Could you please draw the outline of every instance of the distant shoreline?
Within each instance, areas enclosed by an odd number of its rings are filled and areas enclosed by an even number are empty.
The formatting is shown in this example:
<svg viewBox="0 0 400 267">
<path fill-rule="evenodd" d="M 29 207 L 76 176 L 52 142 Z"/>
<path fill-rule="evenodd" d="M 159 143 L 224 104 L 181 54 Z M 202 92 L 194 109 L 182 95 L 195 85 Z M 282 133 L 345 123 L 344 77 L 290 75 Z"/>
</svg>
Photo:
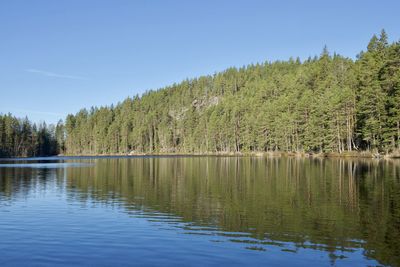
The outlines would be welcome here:
<svg viewBox="0 0 400 267">
<path fill-rule="evenodd" d="M 316 153 L 296 152 L 272 151 L 267 152 L 257 151 L 252 152 L 214 152 L 192 153 L 163 153 L 161 152 L 157 153 L 153 152 L 145 153 L 127 153 L 105 154 L 87 154 L 71 155 L 65 154 L 59 156 L 221 156 L 244 157 L 280 157 L 284 156 L 289 157 L 322 158 L 338 158 L 336 157 L 345 158 L 374 158 L 378 159 L 389 158 L 400 158 L 400 151 L 396 151 L 392 153 L 387 154 L 379 153 L 375 153 L 368 151 L 348 151 L 340 153 L 338 152 L 328 152 Z"/>
<path fill-rule="evenodd" d="M 400 152 L 398 151 L 389 154 L 375 153 L 368 151 L 349 151 L 340 153 L 336 152 L 316 153 L 296 152 L 292 152 L 273 151 L 269 152 L 215 152 L 193 153 L 126 153 L 104 154 L 63 154 L 47 156 L 27 157 L 10 157 L 0 158 L 0 159 L 13 159 L 36 158 L 65 157 L 140 157 L 144 156 L 151 157 L 204 157 L 210 156 L 219 157 L 285 157 L 310 158 L 353 158 L 376 159 L 400 159 Z"/>
<path fill-rule="evenodd" d="M 358 151 L 344 152 L 340 153 L 336 152 L 316 153 L 294 152 L 288 152 L 273 151 L 269 152 L 222 152 L 188 153 L 127 153 L 105 154 L 64 154 L 48 156 L 32 157 L 12 157 L 16 159 L 31 158 L 62 157 L 138 157 L 142 156 L 157 157 L 169 156 L 174 157 L 183 157 L 187 156 L 200 157 L 204 156 L 227 157 L 288 157 L 311 158 L 353 158 L 386 159 L 400 159 L 400 153 L 398 152 L 387 154 L 381 154 L 364 151 L 360 152 Z"/>
</svg>

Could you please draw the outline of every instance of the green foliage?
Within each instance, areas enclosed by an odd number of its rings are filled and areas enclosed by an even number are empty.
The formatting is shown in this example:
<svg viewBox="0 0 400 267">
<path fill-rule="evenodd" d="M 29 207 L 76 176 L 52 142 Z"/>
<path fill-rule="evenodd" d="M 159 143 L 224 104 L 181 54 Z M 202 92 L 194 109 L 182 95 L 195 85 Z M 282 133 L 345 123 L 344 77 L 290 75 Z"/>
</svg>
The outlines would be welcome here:
<svg viewBox="0 0 400 267">
<path fill-rule="evenodd" d="M 336 54 L 331 56 L 325 46 L 320 56 L 301 63 L 299 59 L 252 65 L 238 69 L 230 68 L 223 72 L 190 80 L 155 91 L 150 91 L 139 97 L 128 99 L 114 107 L 95 108 L 89 112 L 84 110 L 67 118 L 67 136 L 66 149 L 69 154 L 101 154 L 137 152 L 141 153 L 168 152 L 183 153 L 269 151 L 273 150 L 288 151 L 340 152 L 361 149 L 393 150 L 399 147 L 400 121 L 399 65 L 400 60 L 398 43 L 388 44 L 386 32 L 382 31 L 381 36 L 372 38 L 366 52 L 361 53 L 356 62 Z"/>
<path fill-rule="evenodd" d="M 63 126 L 61 122 L 60 122 L 55 129 L 52 125 L 48 126 L 44 123 L 37 125 L 30 122 L 27 118 L 23 119 L 18 119 L 10 114 L 4 115 L 0 115 L 0 157 L 17 157 L 40 156 L 47 156 L 56 154 L 62 151 L 63 147 L 60 147 L 56 144 L 62 144 L 63 136 L 59 136 L 64 134 Z"/>
<path fill-rule="evenodd" d="M 65 122 L 65 133 L 59 128 L 55 130 L 58 149 L 72 155 L 83 154 L 170 153 L 237 152 L 262 151 L 319 152 L 339 152 L 369 149 L 388 152 L 400 148 L 400 42 L 389 44 L 387 35 L 383 30 L 379 37 L 373 35 L 366 52 L 361 52 L 356 61 L 335 54 L 331 55 L 325 46 L 319 57 L 310 58 L 302 63 L 299 59 L 294 60 L 270 62 L 238 68 L 230 68 L 223 72 L 184 81 L 162 89 L 147 92 L 140 97 L 129 98 L 115 106 L 85 109 L 74 115 L 68 115 Z M 4 128 L 8 135 L 12 135 L 12 129 Z M 2 143 L 6 150 L 13 144 Z"/>
<path fill-rule="evenodd" d="M 369 148 L 388 151 L 395 148 L 399 148 L 400 136 L 400 118 L 399 120 L 400 106 L 399 102 L 400 86 L 399 80 L 400 70 L 400 43 L 388 44 L 386 32 L 382 31 L 379 39 L 375 35 L 369 43 L 367 52 L 361 54 L 356 64 L 355 72 L 357 77 L 357 93 L 358 97 L 357 105 L 358 133 L 361 138 Z"/>
<path fill-rule="evenodd" d="M 354 82 L 348 74 L 354 64 L 351 60 L 336 55 L 332 58 L 325 49 L 320 58 L 302 63 L 298 60 L 252 65 L 238 69 L 232 68 L 217 74 L 186 81 L 160 90 L 147 92 L 141 97 L 130 98 L 114 107 L 93 108 L 89 111 L 84 109 L 75 115 L 68 115 L 66 122 L 66 148 L 68 154 L 104 154 L 137 152 L 142 153 L 163 152 L 180 153 L 263 151 L 277 150 L 294 151 L 341 151 L 353 148 L 354 125 L 355 107 L 354 109 L 355 93 Z"/>
</svg>

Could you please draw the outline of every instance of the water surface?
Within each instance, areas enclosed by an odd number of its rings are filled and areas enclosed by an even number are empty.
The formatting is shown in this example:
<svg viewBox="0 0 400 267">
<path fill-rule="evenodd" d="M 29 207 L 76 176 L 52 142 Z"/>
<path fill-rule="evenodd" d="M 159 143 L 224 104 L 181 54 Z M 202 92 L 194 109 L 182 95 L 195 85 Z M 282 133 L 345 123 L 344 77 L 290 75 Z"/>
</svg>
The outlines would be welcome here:
<svg viewBox="0 0 400 267">
<path fill-rule="evenodd" d="M 374 266 L 383 265 L 400 266 L 400 161 L 278 158 L 192 157 L 102 157 L 56 158 L 0 160 L 0 266 L 68 266 L 72 265 L 93 266 L 207 266 L 310 266 Z"/>
</svg>

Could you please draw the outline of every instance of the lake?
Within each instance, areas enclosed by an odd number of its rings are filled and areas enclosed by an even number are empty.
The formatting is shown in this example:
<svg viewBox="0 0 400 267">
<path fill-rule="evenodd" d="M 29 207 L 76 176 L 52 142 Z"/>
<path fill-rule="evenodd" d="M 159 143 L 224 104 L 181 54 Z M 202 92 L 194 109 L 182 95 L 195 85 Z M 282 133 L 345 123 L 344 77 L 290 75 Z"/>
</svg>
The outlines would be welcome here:
<svg viewBox="0 0 400 267">
<path fill-rule="evenodd" d="M 400 266 L 400 160 L 388 161 L 302 158 L 212 157 L 62 157 L 10 160 L 0 160 L 0 266 L 159 266 L 377 266 L 381 265 Z"/>
</svg>

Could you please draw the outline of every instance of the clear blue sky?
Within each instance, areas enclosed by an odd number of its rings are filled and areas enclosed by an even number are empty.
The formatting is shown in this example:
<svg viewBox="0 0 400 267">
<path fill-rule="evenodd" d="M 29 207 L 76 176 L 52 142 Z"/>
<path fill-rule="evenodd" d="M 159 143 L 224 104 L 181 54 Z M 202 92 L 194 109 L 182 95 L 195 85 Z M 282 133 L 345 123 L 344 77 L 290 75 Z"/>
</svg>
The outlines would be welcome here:
<svg viewBox="0 0 400 267">
<path fill-rule="evenodd" d="M 371 36 L 385 27 L 391 41 L 400 40 L 400 1 L 341 0 L 337 1 L 306 1 L 200 0 L 196 1 L 148 0 L 137 1 L 131 0 L 66 0 L 62 1 L 44 0 L 10 0 L 0 2 L 0 113 L 10 112 L 18 116 L 28 115 L 33 121 L 45 120 L 52 123 L 84 107 L 115 104 L 127 97 L 189 78 L 222 70 L 229 67 L 299 56 L 303 59 L 320 53 L 325 43 L 331 52 L 335 51 L 345 56 L 354 58 L 367 44 Z"/>
</svg>

